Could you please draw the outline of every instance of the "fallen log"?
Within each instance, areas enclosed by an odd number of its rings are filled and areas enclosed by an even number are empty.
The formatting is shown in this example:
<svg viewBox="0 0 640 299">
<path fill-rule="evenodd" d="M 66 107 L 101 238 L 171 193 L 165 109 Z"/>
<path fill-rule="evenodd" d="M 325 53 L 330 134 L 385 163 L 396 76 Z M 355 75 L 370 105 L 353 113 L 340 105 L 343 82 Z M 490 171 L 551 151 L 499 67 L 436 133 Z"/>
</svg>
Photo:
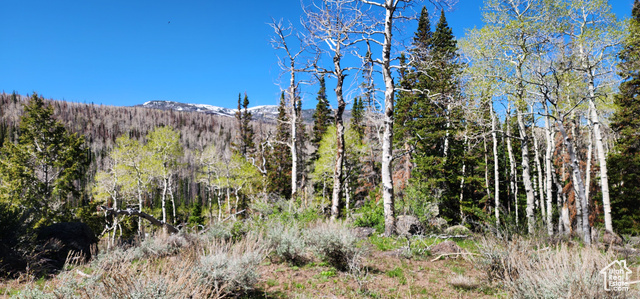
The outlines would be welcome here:
<svg viewBox="0 0 640 299">
<path fill-rule="evenodd" d="M 109 208 L 104 206 L 100 206 L 100 209 L 106 212 L 107 214 L 112 215 L 138 216 L 139 217 L 148 220 L 151 224 L 165 228 L 166 228 L 167 232 L 172 234 L 177 233 L 180 231 L 176 227 L 172 225 L 159 220 L 151 215 L 137 210 L 132 208 L 128 208 L 124 210 Z"/>
</svg>

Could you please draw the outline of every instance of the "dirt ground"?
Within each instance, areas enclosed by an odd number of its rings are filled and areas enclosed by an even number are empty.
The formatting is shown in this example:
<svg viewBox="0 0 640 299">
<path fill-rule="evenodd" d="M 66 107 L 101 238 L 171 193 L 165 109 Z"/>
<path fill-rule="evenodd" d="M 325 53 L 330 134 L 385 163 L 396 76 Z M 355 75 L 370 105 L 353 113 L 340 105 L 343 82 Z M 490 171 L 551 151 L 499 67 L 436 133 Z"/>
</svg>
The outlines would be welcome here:
<svg viewBox="0 0 640 299">
<path fill-rule="evenodd" d="M 495 286 L 489 286 L 482 272 L 474 266 L 473 261 L 468 258 L 459 257 L 432 261 L 433 257 L 416 258 L 408 259 L 399 257 L 393 252 L 383 252 L 374 250 L 369 252 L 364 264 L 364 271 L 360 276 L 337 271 L 327 265 L 312 263 L 299 267 L 280 263 L 271 263 L 267 261 L 260 266 L 262 275 L 259 287 L 263 293 L 260 295 L 266 298 L 485 298 L 508 297 L 506 293 Z M 462 277 L 463 283 L 451 283 L 452 279 Z"/>
</svg>

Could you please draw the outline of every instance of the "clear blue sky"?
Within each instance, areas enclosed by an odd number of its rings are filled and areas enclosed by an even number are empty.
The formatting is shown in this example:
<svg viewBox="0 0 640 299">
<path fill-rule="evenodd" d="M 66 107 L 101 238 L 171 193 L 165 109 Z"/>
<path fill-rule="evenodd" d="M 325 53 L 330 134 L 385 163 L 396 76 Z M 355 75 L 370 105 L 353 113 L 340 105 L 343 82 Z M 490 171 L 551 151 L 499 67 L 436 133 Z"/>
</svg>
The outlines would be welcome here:
<svg viewBox="0 0 640 299">
<path fill-rule="evenodd" d="M 65 0 L 61 1 L 41 0 L 0 0 L 0 41 L 0 89 L 8 93 L 15 91 L 23 95 L 35 91 L 47 98 L 62 100 L 110 105 L 133 105 L 152 100 L 168 100 L 216 105 L 231 108 L 235 107 L 239 92 L 247 92 L 252 106 L 277 104 L 280 89 L 276 84 L 280 73 L 275 52 L 269 43 L 272 31 L 268 24 L 272 18 L 290 20 L 297 24 L 302 11 L 298 0 L 284 1 L 251 0 L 241 1 L 205 1 Z M 446 15 L 456 37 L 462 37 L 466 29 L 482 26 L 480 9 L 483 4 L 481 0 L 460 0 L 455 10 Z M 620 18 L 629 16 L 633 0 L 610 0 L 614 11 Z M 412 34 L 416 26 L 412 24 L 405 29 Z M 305 106 L 315 106 L 310 95 Z"/>
</svg>

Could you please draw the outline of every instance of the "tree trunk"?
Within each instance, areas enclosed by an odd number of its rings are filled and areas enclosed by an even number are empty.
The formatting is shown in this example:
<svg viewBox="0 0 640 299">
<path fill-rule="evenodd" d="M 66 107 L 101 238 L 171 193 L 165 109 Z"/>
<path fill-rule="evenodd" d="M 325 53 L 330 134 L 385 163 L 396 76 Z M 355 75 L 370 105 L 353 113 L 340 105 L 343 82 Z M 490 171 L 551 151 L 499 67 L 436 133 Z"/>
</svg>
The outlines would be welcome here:
<svg viewBox="0 0 640 299">
<path fill-rule="evenodd" d="M 105 211 L 109 214 L 116 215 L 137 216 L 146 219 L 154 225 L 163 227 L 163 232 L 173 233 L 177 233 L 180 231 L 175 227 L 165 222 L 161 221 L 154 217 L 150 215 L 143 212 L 132 209 L 120 210 L 101 206 L 101 209 Z"/>
<path fill-rule="evenodd" d="M 594 94 L 592 86 L 593 84 L 591 81 L 590 86 L 590 96 L 589 103 L 591 111 L 591 121 L 593 125 L 593 131 L 595 138 L 596 146 L 600 169 L 601 192 L 602 194 L 605 229 L 613 233 L 611 213 L 611 209 L 608 179 L 608 175 L 606 157 L 606 153 L 604 148 L 603 139 L 599 119 L 595 105 L 593 101 Z"/>
<path fill-rule="evenodd" d="M 553 132 L 550 123 L 550 119 L 547 103 L 546 105 L 546 101 L 544 104 L 546 116 L 545 117 L 545 131 L 546 143 L 545 162 L 546 194 L 547 200 L 546 205 L 546 213 L 547 231 L 549 236 L 552 236 L 554 232 L 553 227 L 552 214 L 552 199 L 553 193 L 552 191 L 554 170 L 552 164 L 552 160 L 553 150 L 555 146 Z"/>
<path fill-rule="evenodd" d="M 526 213 L 528 229 L 529 234 L 533 234 L 535 226 L 534 209 L 534 205 L 535 197 L 534 199 L 533 189 L 530 172 L 530 165 L 528 143 L 528 137 L 526 133 L 526 128 L 522 114 L 522 112 L 517 109 L 517 119 L 519 126 L 519 130 L 520 136 L 522 140 L 521 148 L 522 154 L 522 170 L 523 182 L 525 189 L 527 200 Z"/>
<path fill-rule="evenodd" d="M 392 0 L 386 0 L 384 7 L 386 11 L 385 18 L 384 41 L 382 49 L 382 60 L 383 64 L 382 71 L 385 84 L 385 108 L 383 122 L 384 120 L 384 130 L 382 144 L 382 157 L 381 170 L 383 190 L 384 215 L 385 219 L 385 236 L 390 236 L 395 234 L 395 210 L 393 188 L 392 165 L 392 149 L 393 133 L 394 111 L 394 95 L 395 89 L 394 82 L 391 71 L 391 57 L 390 59 L 391 50 L 393 21 L 393 17 L 396 7 Z"/>
<path fill-rule="evenodd" d="M 465 220 L 463 209 L 464 190 L 466 173 L 466 160 L 464 156 L 463 158 L 463 162 L 461 176 L 460 188 L 459 201 L 460 211 L 461 223 L 464 223 L 464 218 Z M 468 149 L 468 138 L 466 130 L 465 131 L 465 137 L 464 135 L 465 140 L 464 144 Z M 487 185 L 488 187 L 488 179 L 486 171 L 485 172 L 485 177 Z M 486 141 L 485 143 L 485 153 L 486 151 Z M 486 153 L 485 155 L 485 161 L 486 159 Z"/>
<path fill-rule="evenodd" d="M 536 167 L 537 172 L 538 190 L 538 206 L 540 210 L 543 221 L 546 221 L 546 214 L 545 203 L 544 192 L 543 173 L 541 164 L 540 159 L 540 153 L 538 140 L 535 132 L 532 132 L 532 135 L 534 143 L 534 148 Z M 533 106 L 531 106 L 531 112 L 533 115 Z"/>
<path fill-rule="evenodd" d="M 500 227 L 500 211 L 499 213 L 500 206 L 499 193 L 500 195 L 499 178 L 499 167 L 498 152 L 497 127 L 497 118 L 495 114 L 495 110 L 493 108 L 493 103 L 492 108 L 491 114 L 492 118 L 492 135 L 493 147 L 494 169 L 494 192 L 495 210 L 494 212 L 496 220 L 496 227 Z"/>
<path fill-rule="evenodd" d="M 582 180 L 582 176 L 578 160 L 575 154 L 574 148 L 569 136 L 567 134 L 562 121 L 558 120 L 556 123 L 564 139 L 564 143 L 571 160 L 570 164 L 572 168 L 573 172 L 574 184 L 572 185 L 576 188 L 578 195 L 578 199 L 582 205 L 582 223 L 583 239 L 586 245 L 591 245 L 591 231 L 589 223 L 589 218 L 588 203 L 586 202 L 584 184 Z"/>
<path fill-rule="evenodd" d="M 167 183 L 167 179 L 165 178 L 163 178 L 163 187 L 161 200 L 162 210 L 162 221 L 165 223 L 167 223 L 166 212 L 166 203 Z M 165 234 L 166 232 L 166 228 L 163 227 L 164 230 L 165 228 Z"/>
<path fill-rule="evenodd" d="M 345 130 L 343 122 L 343 114 L 346 104 L 343 97 L 343 83 L 344 77 L 340 64 L 340 44 L 338 43 L 333 61 L 337 80 L 337 84 L 335 90 L 338 106 L 335 114 L 336 134 L 336 159 L 334 167 L 333 186 L 331 216 L 331 220 L 336 220 L 339 216 L 339 207 L 341 199 L 341 189 L 343 182 L 343 171 L 345 147 L 344 134 Z"/>
<path fill-rule="evenodd" d="M 177 223 L 176 222 L 176 208 L 174 195 L 172 185 L 173 187 L 172 179 L 171 181 L 171 176 L 169 176 L 168 189 L 171 200 L 172 206 L 172 214 L 173 224 Z"/>
<path fill-rule="evenodd" d="M 516 222 L 516 226 L 520 225 L 519 224 L 519 220 L 518 197 L 518 189 L 516 177 L 516 164 L 513 153 L 513 148 L 511 140 L 510 111 L 510 103 L 508 106 L 505 122 L 507 134 L 506 138 L 508 155 L 510 165 L 510 169 L 509 176 L 511 196 L 513 201 L 515 205 Z"/>
<path fill-rule="evenodd" d="M 292 188 L 291 195 L 290 210 L 294 200 L 296 196 L 298 186 L 297 179 L 298 169 L 297 171 L 298 162 L 297 149 L 298 145 L 297 134 L 297 118 L 296 99 L 295 76 L 295 61 L 291 58 L 290 75 L 290 85 L 288 90 L 289 98 L 291 109 L 291 117 L 290 121 L 291 127 L 291 144 L 289 145 L 292 159 L 291 187 Z"/>
</svg>

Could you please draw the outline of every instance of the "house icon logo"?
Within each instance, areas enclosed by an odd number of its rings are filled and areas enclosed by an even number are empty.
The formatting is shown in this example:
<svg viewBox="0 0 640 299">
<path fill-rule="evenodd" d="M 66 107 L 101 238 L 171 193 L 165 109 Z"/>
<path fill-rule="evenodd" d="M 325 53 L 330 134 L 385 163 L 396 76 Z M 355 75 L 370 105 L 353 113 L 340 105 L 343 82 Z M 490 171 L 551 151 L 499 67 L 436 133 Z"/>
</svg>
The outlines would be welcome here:
<svg viewBox="0 0 640 299">
<path fill-rule="evenodd" d="M 630 283 L 629 277 L 632 272 L 627 266 L 626 260 L 618 260 L 611 263 L 599 272 L 604 276 L 604 285 L 605 291 L 628 291 Z"/>
</svg>

